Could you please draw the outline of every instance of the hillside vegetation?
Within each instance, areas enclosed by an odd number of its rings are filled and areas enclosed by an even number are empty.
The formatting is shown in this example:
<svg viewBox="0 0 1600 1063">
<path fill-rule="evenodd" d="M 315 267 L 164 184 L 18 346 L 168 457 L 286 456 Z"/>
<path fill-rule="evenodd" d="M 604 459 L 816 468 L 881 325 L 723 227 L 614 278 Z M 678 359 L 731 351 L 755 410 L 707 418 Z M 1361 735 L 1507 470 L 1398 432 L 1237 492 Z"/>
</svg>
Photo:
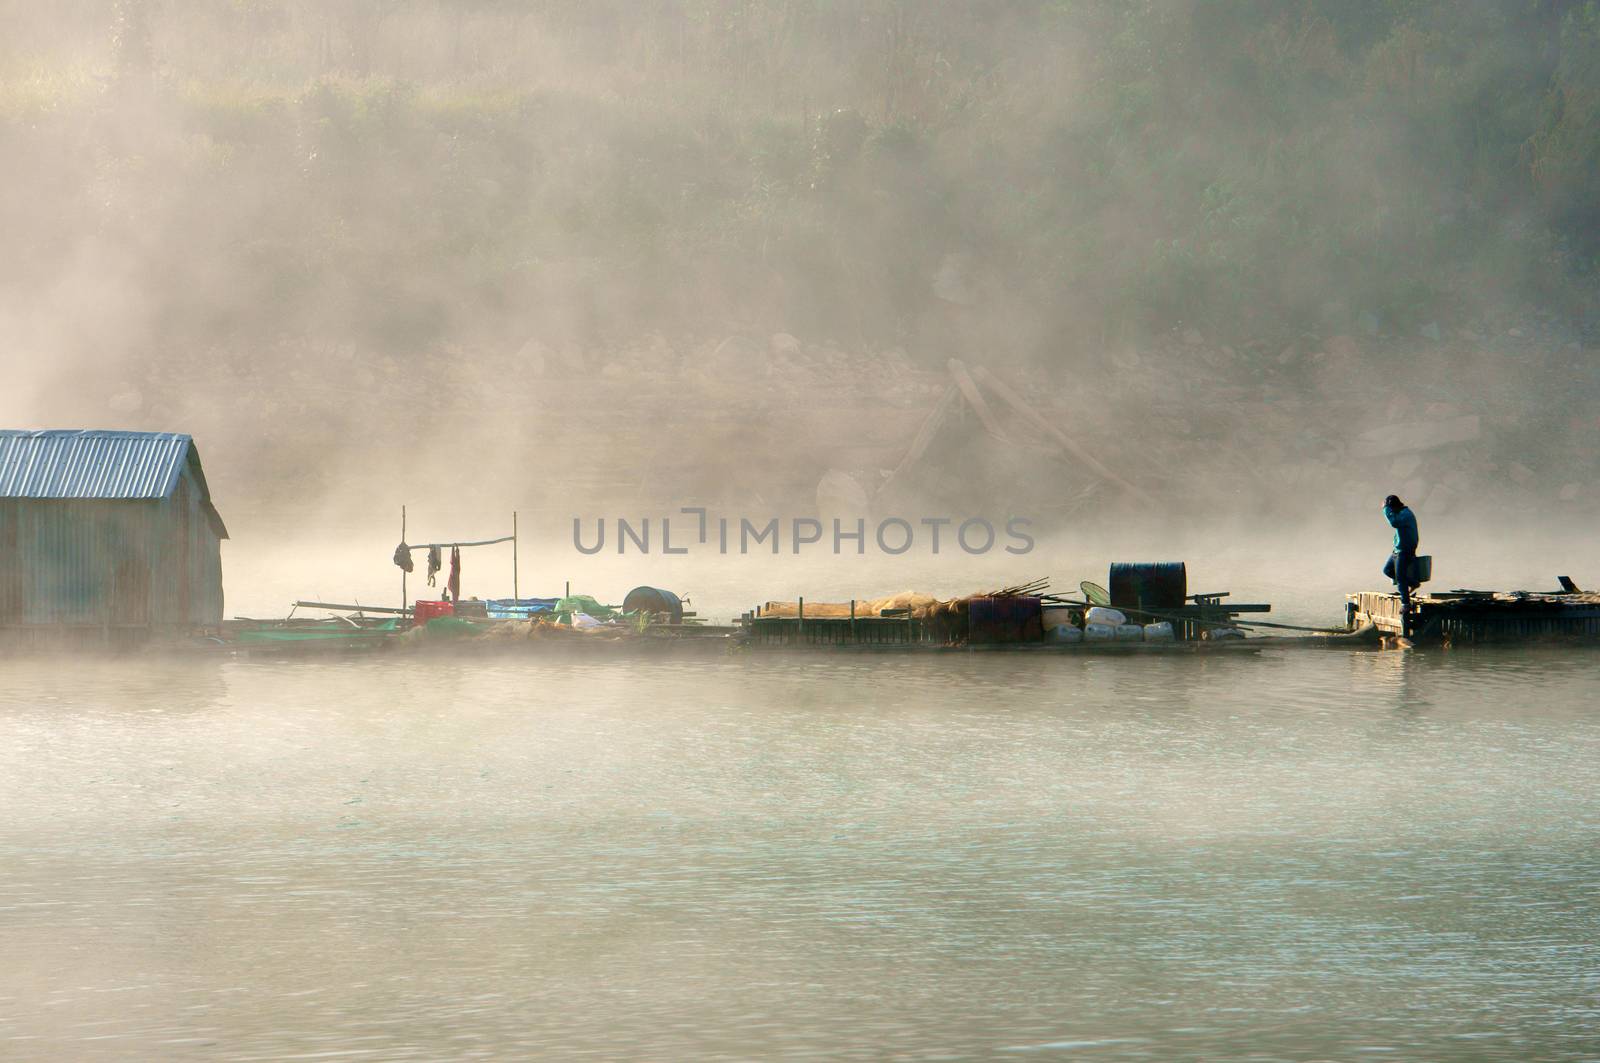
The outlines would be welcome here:
<svg viewBox="0 0 1600 1063">
<path fill-rule="evenodd" d="M 1315 326 L 1409 329 L 1527 298 L 1582 316 L 1600 244 L 1600 4 L 1557 0 L 1011 0 L 988 4 L 894 0 L 802 4 L 778 0 L 87 0 L 42 6 L 10 0 L 0 16 L 15 31 L 0 46 L 0 152 L 8 179 L 0 219 L 11 252 L 0 265 L 0 293 L 11 309 L 110 293 L 153 343 L 224 343 L 297 333 L 391 348 L 454 342 L 516 343 L 532 332 L 589 345 L 640 332 L 713 333 L 740 324 L 918 351 L 974 342 L 1038 358 L 1070 357 L 1077 347 L 1189 324 L 1239 339 Z"/>
<path fill-rule="evenodd" d="M 866 388 L 896 386 L 879 365 L 938 372 L 952 355 L 1018 372 L 1044 405 L 1074 410 L 1082 432 L 1127 430 L 1178 448 L 1162 475 L 1179 478 L 1198 452 L 1232 455 L 1249 438 L 1251 474 L 1272 484 L 1316 461 L 1356 499 L 1371 491 L 1341 457 L 1348 409 L 1371 421 L 1403 413 L 1357 387 L 1405 386 L 1421 410 L 1440 403 L 1486 414 L 1497 432 L 1456 494 L 1520 461 L 1575 498 L 1600 498 L 1600 471 L 1573 433 L 1592 431 L 1600 393 L 1600 5 L 1592 0 L 69 0 L 0 0 L 0 233 L 0 344 L 35 387 L 27 417 L 193 429 L 224 450 L 220 466 L 259 473 L 251 491 L 373 474 L 371 446 L 401 474 L 421 419 L 488 408 L 543 445 L 580 405 L 597 417 L 641 385 L 658 401 L 767 417 L 735 393 L 738 362 L 791 348 L 806 355 L 766 382 L 775 412 L 826 401 L 854 365 Z M 1189 410 L 1243 393 L 1257 406 L 1203 432 Z M 639 456 L 584 442 L 584 460 L 630 470 Z M 757 438 L 730 420 L 739 453 L 760 464 Z M 593 382 L 593 394 L 539 385 L 553 375 Z M 687 425 L 684 439 L 723 439 L 722 428 Z"/>
</svg>

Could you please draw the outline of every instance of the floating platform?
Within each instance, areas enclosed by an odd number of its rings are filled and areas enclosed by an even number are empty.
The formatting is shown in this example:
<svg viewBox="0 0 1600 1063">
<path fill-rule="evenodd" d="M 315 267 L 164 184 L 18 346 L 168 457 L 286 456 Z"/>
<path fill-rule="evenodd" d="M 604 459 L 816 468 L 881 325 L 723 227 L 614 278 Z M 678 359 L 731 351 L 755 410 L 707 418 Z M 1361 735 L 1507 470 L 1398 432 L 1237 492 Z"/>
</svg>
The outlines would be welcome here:
<svg viewBox="0 0 1600 1063">
<path fill-rule="evenodd" d="M 1518 641 L 1539 639 L 1600 640 L 1600 593 L 1455 590 L 1412 594 L 1414 640 L 1453 644 Z M 1354 630 L 1370 623 L 1382 634 L 1399 636 L 1404 632 L 1399 594 L 1391 592 L 1358 592 L 1347 596 L 1346 612 L 1349 625 Z"/>
</svg>

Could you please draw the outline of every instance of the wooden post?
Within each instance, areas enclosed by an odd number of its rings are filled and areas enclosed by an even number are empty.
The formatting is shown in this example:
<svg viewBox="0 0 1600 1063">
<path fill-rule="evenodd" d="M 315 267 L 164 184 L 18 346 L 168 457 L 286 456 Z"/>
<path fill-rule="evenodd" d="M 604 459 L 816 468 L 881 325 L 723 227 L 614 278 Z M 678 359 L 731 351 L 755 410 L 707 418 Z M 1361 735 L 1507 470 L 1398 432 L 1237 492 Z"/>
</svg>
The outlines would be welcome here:
<svg viewBox="0 0 1600 1063">
<path fill-rule="evenodd" d="M 804 613 L 804 599 L 801 595 L 797 600 L 797 643 L 803 642 L 803 635 L 804 629 L 803 625 Z"/>
<path fill-rule="evenodd" d="M 516 511 L 513 511 L 513 600 L 514 606 L 520 600 L 519 587 L 518 526 L 518 516 Z"/>
<path fill-rule="evenodd" d="M 857 642 L 856 607 L 856 600 L 851 598 L 850 607 L 850 634 L 852 643 Z"/>
</svg>

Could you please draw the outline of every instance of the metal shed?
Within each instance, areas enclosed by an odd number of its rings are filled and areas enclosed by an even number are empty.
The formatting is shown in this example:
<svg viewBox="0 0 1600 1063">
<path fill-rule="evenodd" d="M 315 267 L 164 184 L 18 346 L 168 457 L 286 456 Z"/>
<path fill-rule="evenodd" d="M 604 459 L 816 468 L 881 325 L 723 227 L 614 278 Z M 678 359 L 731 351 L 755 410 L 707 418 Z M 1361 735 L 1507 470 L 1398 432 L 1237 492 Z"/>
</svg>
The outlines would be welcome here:
<svg viewBox="0 0 1600 1063">
<path fill-rule="evenodd" d="M 50 642 L 136 644 L 156 635 L 179 635 L 220 626 L 223 609 L 220 543 L 229 536 L 212 502 L 196 447 L 187 434 L 89 430 L 24 431 L 0 430 L 0 640 L 13 644 Z"/>
</svg>

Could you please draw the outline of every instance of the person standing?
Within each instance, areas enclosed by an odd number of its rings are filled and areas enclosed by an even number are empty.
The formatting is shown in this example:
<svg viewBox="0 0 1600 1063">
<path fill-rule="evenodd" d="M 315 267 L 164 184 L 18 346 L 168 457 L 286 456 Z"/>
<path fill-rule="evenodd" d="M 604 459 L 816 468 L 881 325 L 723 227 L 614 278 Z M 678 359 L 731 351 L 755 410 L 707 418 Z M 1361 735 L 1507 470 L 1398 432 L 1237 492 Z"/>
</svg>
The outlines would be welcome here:
<svg viewBox="0 0 1600 1063">
<path fill-rule="evenodd" d="M 1392 579 L 1397 586 L 1401 600 L 1403 632 L 1408 639 L 1412 634 L 1411 589 L 1418 584 L 1413 583 L 1416 557 L 1420 538 L 1416 515 L 1395 495 L 1391 494 L 1385 498 L 1383 512 L 1388 522 L 1394 530 L 1392 554 L 1383 569 L 1384 574 Z"/>
</svg>

